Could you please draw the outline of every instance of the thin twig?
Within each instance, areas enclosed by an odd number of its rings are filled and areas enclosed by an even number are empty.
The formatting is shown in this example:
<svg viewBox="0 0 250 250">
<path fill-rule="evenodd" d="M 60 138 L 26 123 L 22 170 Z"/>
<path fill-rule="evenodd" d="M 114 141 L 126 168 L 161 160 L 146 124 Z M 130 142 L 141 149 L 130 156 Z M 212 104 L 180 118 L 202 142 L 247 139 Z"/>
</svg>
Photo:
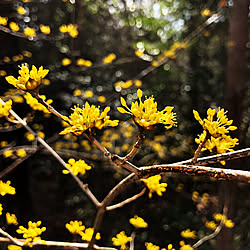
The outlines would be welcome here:
<svg viewBox="0 0 250 250">
<path fill-rule="evenodd" d="M 6 237 L 7 237 L 8 241 L 10 241 L 14 243 L 15 245 L 22 246 L 25 244 L 23 243 L 18 240 L 17 240 L 10 235 L 2 229 L 0 227 L 0 234 L 1 234 Z"/>
<path fill-rule="evenodd" d="M 130 250 L 134 250 L 134 242 L 136 234 L 136 233 L 134 230 L 131 235 L 130 248 Z"/>
<path fill-rule="evenodd" d="M 140 197 L 146 192 L 147 188 L 144 188 L 141 192 L 121 202 L 117 204 L 106 207 L 107 212 L 108 211 L 123 207 L 125 205 L 139 198 Z"/>
</svg>

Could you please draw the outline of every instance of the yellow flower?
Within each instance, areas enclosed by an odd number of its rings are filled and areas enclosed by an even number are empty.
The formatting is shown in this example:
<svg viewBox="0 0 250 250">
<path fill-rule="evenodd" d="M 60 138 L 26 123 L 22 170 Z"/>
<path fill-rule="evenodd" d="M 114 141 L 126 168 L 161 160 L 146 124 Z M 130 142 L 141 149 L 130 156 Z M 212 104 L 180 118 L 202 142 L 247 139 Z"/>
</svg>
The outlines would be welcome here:
<svg viewBox="0 0 250 250">
<path fill-rule="evenodd" d="M 107 115 L 110 109 L 110 107 L 106 107 L 102 113 L 101 114 L 99 108 L 95 107 L 94 105 L 90 106 L 88 102 L 86 102 L 82 109 L 77 106 L 75 106 L 73 110 L 74 110 L 73 114 L 70 115 L 69 120 L 70 126 L 64 129 L 60 134 L 64 134 L 71 133 L 71 132 L 77 135 L 80 135 L 87 130 L 92 131 L 90 130 L 94 128 L 101 129 L 105 126 L 113 126 L 111 127 L 117 126 L 119 121 L 117 120 L 110 120 L 110 116 Z"/>
<path fill-rule="evenodd" d="M 6 147 L 8 144 L 8 142 L 6 141 L 1 141 L 0 143 L 0 147 Z"/>
<path fill-rule="evenodd" d="M 15 245 L 8 245 L 8 250 L 22 250 L 22 247 Z"/>
<path fill-rule="evenodd" d="M 3 208 L 1 202 L 0 204 L 0 215 L 2 215 L 2 212 Z"/>
<path fill-rule="evenodd" d="M 72 61 L 68 58 L 64 58 L 62 61 L 62 65 L 65 66 L 66 66 L 70 65 Z"/>
<path fill-rule="evenodd" d="M 167 183 L 159 183 L 159 182 L 161 178 L 161 176 L 159 175 L 155 175 L 153 176 L 152 176 L 146 179 L 141 179 L 141 181 L 143 181 L 147 186 L 150 192 L 149 193 L 149 198 L 153 197 L 152 196 L 152 193 L 155 192 L 160 196 L 162 196 L 162 192 L 164 192 L 166 191 Z"/>
<path fill-rule="evenodd" d="M 80 234 L 82 238 L 82 240 L 87 241 L 91 241 L 93 235 L 94 229 L 92 228 L 86 228 L 85 231 L 80 233 Z M 95 240 L 100 240 L 101 238 L 100 233 L 97 233 L 95 237 L 97 239 Z"/>
<path fill-rule="evenodd" d="M 45 34 L 50 34 L 51 31 L 49 26 L 48 26 L 41 24 L 40 27 L 41 32 Z"/>
<path fill-rule="evenodd" d="M 93 97 L 94 93 L 92 92 L 94 91 L 89 90 L 85 91 L 84 95 L 86 97 L 84 98 L 89 98 Z"/>
<path fill-rule="evenodd" d="M 33 37 L 37 35 L 36 34 L 35 29 L 28 27 L 24 29 L 24 35 L 27 36 Z"/>
<path fill-rule="evenodd" d="M 151 63 L 152 66 L 157 67 L 159 66 L 159 63 L 155 60 L 154 59 Z"/>
<path fill-rule="evenodd" d="M 110 54 L 103 58 L 103 63 L 105 64 L 109 64 L 113 62 L 116 58 L 116 55 L 113 53 Z"/>
<path fill-rule="evenodd" d="M 132 238 L 127 236 L 126 235 L 124 231 L 121 231 L 120 233 L 116 235 L 117 236 L 112 238 L 113 244 L 113 245 L 117 246 L 121 246 L 120 247 L 121 250 L 125 250 L 126 248 L 126 244 L 131 241 Z"/>
<path fill-rule="evenodd" d="M 39 71 L 34 65 L 32 65 L 32 69 L 30 72 L 29 69 L 25 64 L 22 64 L 21 68 L 19 71 L 20 76 L 17 79 L 12 76 L 9 76 L 5 77 L 6 81 L 14 86 L 19 89 L 28 91 L 36 89 L 40 86 L 42 79 L 48 74 L 49 70 L 45 69 L 43 69 L 43 66 L 39 67 Z"/>
<path fill-rule="evenodd" d="M 67 31 L 70 36 L 74 38 L 76 38 L 77 37 L 79 33 L 77 29 L 78 27 L 78 25 L 76 24 L 69 24 L 67 27 Z"/>
<path fill-rule="evenodd" d="M 74 96 L 80 96 L 82 93 L 83 92 L 79 89 L 75 89 L 73 93 Z"/>
<path fill-rule="evenodd" d="M 67 25 L 62 25 L 59 27 L 59 31 L 62 33 L 67 33 L 68 32 L 68 28 Z"/>
<path fill-rule="evenodd" d="M 20 149 L 16 151 L 16 155 L 20 157 L 25 157 L 27 155 L 25 150 L 24 149 Z"/>
<path fill-rule="evenodd" d="M 136 50 L 135 53 L 136 56 L 141 57 L 144 53 L 142 51 L 138 50 Z"/>
<path fill-rule="evenodd" d="M 6 101 L 4 106 L 1 102 L 0 105 L 0 118 L 4 116 L 8 116 L 9 114 L 9 112 L 12 107 L 12 100 L 8 100 L 7 103 Z"/>
<path fill-rule="evenodd" d="M 206 227 L 213 230 L 216 230 L 217 226 L 215 222 L 213 221 L 209 221 L 208 223 L 208 220 L 205 224 Z"/>
<path fill-rule="evenodd" d="M 149 242 L 146 242 L 145 245 L 147 250 L 160 250 L 160 247 Z"/>
<path fill-rule="evenodd" d="M 210 10 L 206 8 L 207 9 L 202 10 L 201 13 L 202 16 L 209 16 L 211 12 L 210 11 Z"/>
<path fill-rule="evenodd" d="M 0 180 L 0 194 L 3 196 L 7 194 L 9 194 L 13 195 L 17 192 L 15 192 L 15 188 L 9 185 L 12 183 L 9 181 L 5 182 L 7 183 L 2 182 L 2 180 Z"/>
<path fill-rule="evenodd" d="M 136 87 L 141 87 L 142 85 L 142 81 L 140 80 L 135 80 L 134 83 Z"/>
<path fill-rule="evenodd" d="M 185 230 L 181 232 L 181 236 L 185 238 L 190 238 L 194 239 L 198 236 L 195 235 L 196 232 L 194 231 L 190 231 L 192 230 L 188 229 L 186 230 Z"/>
<path fill-rule="evenodd" d="M 228 228 L 233 228 L 234 226 L 234 222 L 231 222 L 233 221 L 228 219 L 224 221 L 224 225 Z"/>
<path fill-rule="evenodd" d="M 0 25 L 6 26 L 8 21 L 8 17 L 1 17 L 0 15 Z"/>
<path fill-rule="evenodd" d="M 15 214 L 11 214 L 7 212 L 6 214 L 6 218 L 7 224 L 11 224 L 18 225 L 17 219 Z"/>
<path fill-rule="evenodd" d="M 197 202 L 199 197 L 199 193 L 196 191 L 195 190 L 192 194 L 192 200 L 195 202 Z"/>
<path fill-rule="evenodd" d="M 19 6 L 17 9 L 17 11 L 20 15 L 24 15 L 26 12 L 26 11 L 23 7 Z"/>
<path fill-rule="evenodd" d="M 143 103 L 141 99 L 142 97 L 142 92 L 139 88 L 137 91 L 137 95 L 139 99 L 139 104 L 136 100 L 136 103 L 132 102 L 131 107 L 132 108 L 128 108 L 128 107 L 125 100 L 121 96 L 121 104 L 127 109 L 125 110 L 124 108 L 120 107 L 117 108 L 119 112 L 123 113 L 127 113 L 133 116 L 133 119 L 136 124 L 148 130 L 150 130 L 154 129 L 156 125 L 161 123 L 164 124 L 166 129 L 168 129 L 172 127 L 172 126 L 176 126 L 176 121 L 175 115 L 172 111 L 174 107 L 172 107 L 168 106 L 161 111 L 157 111 L 157 102 L 154 102 L 154 98 L 152 97 L 147 98 Z"/>
<path fill-rule="evenodd" d="M 90 170 L 91 168 L 91 166 L 87 165 L 84 160 L 80 160 L 76 161 L 72 158 L 71 157 L 68 161 L 68 164 L 65 165 L 72 171 L 74 175 L 78 175 L 78 173 L 82 174 L 83 176 L 86 172 L 86 170 Z M 70 172 L 67 170 L 62 170 L 63 174 L 67 174 Z"/>
<path fill-rule="evenodd" d="M 35 140 L 35 136 L 31 133 L 30 132 L 26 132 L 24 135 L 28 141 L 34 141 Z"/>
<path fill-rule="evenodd" d="M 70 233 L 75 234 L 81 234 L 82 232 L 85 228 L 85 227 L 82 223 L 82 221 L 70 221 L 70 223 L 68 223 L 65 225 L 67 229 L 68 229 Z"/>
<path fill-rule="evenodd" d="M 45 78 L 43 80 L 42 78 L 42 83 L 45 85 L 50 85 L 50 80 Z"/>
<path fill-rule="evenodd" d="M 43 139 L 45 138 L 45 134 L 43 132 L 39 131 L 38 133 L 37 131 L 37 136 Z"/>
<path fill-rule="evenodd" d="M 15 32 L 19 31 L 19 27 L 17 23 L 13 22 L 10 22 L 9 25 L 10 29 Z"/>
<path fill-rule="evenodd" d="M 29 51 L 25 51 L 27 50 L 23 51 L 22 53 L 24 56 L 29 58 L 32 57 L 32 53 Z"/>
<path fill-rule="evenodd" d="M 20 228 L 15 231 L 19 234 L 23 234 L 23 238 L 25 238 L 26 239 L 24 243 L 24 245 L 28 245 L 27 244 L 31 247 L 32 247 L 32 242 L 40 241 L 41 239 L 40 235 L 45 231 L 46 231 L 46 227 L 39 228 L 40 224 L 41 226 L 41 221 L 35 222 L 28 221 L 28 228 L 22 227 L 24 226 L 20 226 L 18 227 Z M 45 241 L 41 240 L 43 241 L 41 242 L 45 244 Z"/>
<path fill-rule="evenodd" d="M 78 60 L 77 58 L 76 64 L 79 66 L 91 67 L 92 66 L 92 62 L 91 61 L 80 58 Z"/>
<path fill-rule="evenodd" d="M 27 92 L 25 96 L 23 97 L 26 99 L 26 103 L 34 110 L 44 111 L 42 112 L 46 113 L 50 113 L 46 107 L 40 103 L 39 103 L 37 99 L 33 97 L 32 96 L 31 94 Z M 50 104 L 54 101 L 50 99 L 49 98 L 46 102 L 48 104 Z M 44 101 L 46 100 L 46 96 L 44 95 L 40 95 L 40 96 Z"/>
<path fill-rule="evenodd" d="M 6 55 L 3 59 L 3 61 L 6 63 L 8 63 L 12 60 L 7 56 Z"/>
<path fill-rule="evenodd" d="M 149 225 L 143 220 L 143 218 L 136 216 L 135 215 L 133 219 L 132 217 L 129 221 L 134 227 L 139 228 L 145 228 Z"/>
<path fill-rule="evenodd" d="M 180 244 L 181 248 L 180 246 L 180 250 L 193 250 L 193 249 L 190 245 L 186 245 L 184 241 L 181 241 Z"/>
<path fill-rule="evenodd" d="M 3 155 L 6 159 L 7 158 L 13 155 L 13 151 L 11 150 L 7 150 L 5 151 L 4 151 Z"/>
<path fill-rule="evenodd" d="M 8 73 L 4 70 L 0 70 L 0 76 L 6 76 L 7 74 Z"/>
<path fill-rule="evenodd" d="M 97 100 L 102 103 L 105 103 L 106 101 L 106 97 L 104 96 L 98 96 Z"/>
</svg>

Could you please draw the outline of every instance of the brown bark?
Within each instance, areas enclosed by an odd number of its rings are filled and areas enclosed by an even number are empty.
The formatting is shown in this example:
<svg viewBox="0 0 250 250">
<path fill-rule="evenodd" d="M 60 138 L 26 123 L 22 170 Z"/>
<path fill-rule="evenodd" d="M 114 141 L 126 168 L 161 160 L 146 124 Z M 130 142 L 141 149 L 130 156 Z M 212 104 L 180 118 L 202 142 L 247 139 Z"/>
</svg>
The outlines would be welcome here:
<svg viewBox="0 0 250 250">
<path fill-rule="evenodd" d="M 230 118 L 234 120 L 234 124 L 239 128 L 241 120 L 242 110 L 242 104 L 245 82 L 246 84 L 247 62 L 247 48 L 246 48 L 248 33 L 248 0 L 234 0 L 231 12 L 231 17 L 229 21 L 229 31 L 228 50 L 227 71 L 226 100 L 225 107 L 229 112 Z M 228 218 L 234 218 L 236 209 L 236 205 L 237 185 L 232 183 L 231 184 L 225 183 L 220 187 L 220 194 L 221 208 L 225 202 L 228 206 Z M 224 228 L 219 236 L 217 240 L 217 250 L 234 250 L 233 241 L 233 230 L 231 229 Z M 232 168 L 240 168 L 240 161 L 236 161 L 228 164 L 227 167 Z M 240 133 L 239 131 L 235 136 L 239 137 Z"/>
</svg>

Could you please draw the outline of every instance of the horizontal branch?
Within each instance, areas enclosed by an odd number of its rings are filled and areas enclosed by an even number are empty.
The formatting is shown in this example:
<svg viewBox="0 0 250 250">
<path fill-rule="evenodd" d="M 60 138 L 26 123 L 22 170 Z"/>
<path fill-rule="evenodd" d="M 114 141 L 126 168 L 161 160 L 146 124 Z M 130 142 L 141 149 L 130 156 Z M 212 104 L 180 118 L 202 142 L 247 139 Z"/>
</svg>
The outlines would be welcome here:
<svg viewBox="0 0 250 250">
<path fill-rule="evenodd" d="M 76 248 L 87 249 L 88 247 L 88 243 L 76 243 L 66 242 L 50 241 L 46 241 L 46 244 L 41 243 L 43 242 L 38 241 L 31 244 L 34 246 L 40 246 L 49 247 L 64 248 Z M 13 242 L 13 241 L 9 239 L 4 237 L 0 237 L 0 242 L 2 243 L 14 243 L 15 241 L 24 243 L 25 240 L 21 239 L 16 240 Z M 101 250 L 117 250 L 117 248 L 107 247 L 99 247 L 101 246 L 94 245 L 94 249 Z"/>
<path fill-rule="evenodd" d="M 148 176 L 153 175 L 159 174 L 167 172 L 184 174 L 185 175 L 190 175 L 203 176 L 216 178 L 218 180 L 224 180 L 229 181 L 240 182 L 250 184 L 250 171 L 236 170 L 230 169 L 214 168 L 206 166 L 188 165 L 180 165 L 165 164 L 161 165 L 156 165 L 145 167 L 140 168 L 140 172 L 139 176 L 140 178 Z"/>
</svg>

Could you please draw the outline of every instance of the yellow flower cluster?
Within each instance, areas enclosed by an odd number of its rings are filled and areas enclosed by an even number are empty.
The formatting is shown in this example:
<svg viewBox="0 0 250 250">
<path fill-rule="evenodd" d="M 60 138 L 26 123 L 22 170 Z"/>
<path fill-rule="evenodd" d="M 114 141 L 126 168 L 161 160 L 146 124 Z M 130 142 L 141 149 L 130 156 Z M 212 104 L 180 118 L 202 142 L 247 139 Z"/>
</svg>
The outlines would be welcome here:
<svg viewBox="0 0 250 250">
<path fill-rule="evenodd" d="M 40 235 L 45 231 L 46 231 L 46 227 L 39 228 L 40 224 L 41 226 L 41 221 L 35 222 L 28 221 L 28 228 L 22 227 L 24 226 L 20 226 L 18 227 L 20 228 L 15 231 L 19 234 L 23 234 L 23 238 L 25 238 L 26 239 L 24 243 L 24 245 L 28 245 L 27 244 L 31 247 L 32 247 L 32 242 L 40 241 L 41 240 L 42 243 L 45 244 L 45 241 L 41 239 Z"/>
<path fill-rule="evenodd" d="M 75 106 L 73 110 L 75 111 L 70 116 L 68 120 L 67 116 L 65 119 L 67 119 L 70 125 L 70 126 L 64 129 L 60 134 L 64 134 L 71 133 L 71 132 L 77 135 L 80 135 L 87 130 L 91 131 L 94 128 L 98 129 L 102 129 L 105 126 L 117 126 L 119 121 L 117 120 L 110 120 L 110 116 L 107 115 L 110 109 L 110 107 L 106 107 L 102 113 L 101 114 L 99 108 L 92 105 L 90 106 L 88 102 L 86 102 L 82 109 L 76 106 Z"/>
<path fill-rule="evenodd" d="M 186 242 L 182 241 L 180 243 L 181 248 L 180 246 L 180 250 L 192 250 L 195 248 L 193 248 L 189 245 L 184 243 Z"/>
<path fill-rule="evenodd" d="M 5 78 L 7 82 L 13 85 L 17 88 L 19 89 L 28 91 L 36 89 L 40 86 L 42 79 L 48 74 L 49 70 L 45 69 L 44 70 L 42 65 L 39 69 L 39 71 L 33 64 L 32 66 L 32 70 L 29 71 L 29 68 L 24 64 L 22 64 L 21 68 L 19 71 L 20 76 L 17 79 L 12 76 L 8 76 Z"/>
<path fill-rule="evenodd" d="M 41 24 L 40 27 L 41 32 L 45 34 L 50 34 L 51 31 L 49 26 L 47 25 L 45 25 Z"/>
<path fill-rule="evenodd" d="M 206 150 L 207 148 L 211 153 L 215 147 L 217 153 L 222 154 L 222 153 L 226 153 L 228 151 L 233 151 L 233 146 L 234 148 L 236 144 L 237 146 L 238 139 L 236 138 L 232 139 L 229 135 L 225 135 L 231 131 L 235 130 L 238 128 L 235 126 L 231 126 L 233 122 L 233 120 L 228 120 L 226 113 L 224 109 L 220 109 L 217 113 L 215 121 L 214 118 L 216 111 L 217 110 L 209 108 L 207 111 L 207 118 L 206 118 L 202 120 L 200 117 L 198 112 L 194 110 L 193 111 L 194 116 L 197 121 L 202 125 L 204 130 L 202 134 L 197 138 L 195 140 L 198 144 L 202 142 L 206 136 L 207 132 L 211 135 L 210 139 L 209 139 L 205 142 L 204 147 L 202 150 Z"/>
<path fill-rule="evenodd" d="M 135 215 L 133 219 L 132 217 L 129 221 L 134 227 L 139 228 L 146 228 L 148 225 L 144 220 L 143 218 L 136 216 Z"/>
<path fill-rule="evenodd" d="M 77 29 L 78 29 L 78 25 L 76 24 L 70 24 L 66 25 L 64 24 L 59 27 L 59 31 L 62 33 L 68 33 L 71 37 L 75 38 L 77 37 L 79 33 Z"/>
<path fill-rule="evenodd" d="M 6 26 L 8 21 L 8 17 L 4 17 L 0 16 L 0 25 Z"/>
<path fill-rule="evenodd" d="M 46 113 L 50 113 L 46 107 L 40 103 L 39 103 L 37 99 L 33 97 L 32 96 L 31 94 L 27 92 L 25 96 L 24 94 L 24 98 L 26 99 L 26 103 L 34 110 L 44 111 L 42 112 Z M 53 101 L 52 99 L 48 99 L 46 102 L 47 104 L 51 104 Z M 40 96 L 44 101 L 46 100 L 46 96 L 44 95 L 40 95 Z"/>
<path fill-rule="evenodd" d="M 35 37 L 36 35 L 35 29 L 30 27 L 28 27 L 24 29 L 24 35 L 27 36 L 31 37 Z"/>
<path fill-rule="evenodd" d="M 1 202 L 0 205 L 0 215 L 2 215 L 3 208 Z"/>
<path fill-rule="evenodd" d="M 0 118 L 6 116 L 10 115 L 9 114 L 9 112 L 12 107 L 12 100 L 8 100 L 7 103 L 6 101 L 4 106 L 1 102 L 0 105 Z"/>
<path fill-rule="evenodd" d="M 147 250 L 160 250 L 160 247 L 151 243 L 152 242 L 147 242 L 145 243 L 146 249 Z M 169 244 L 168 246 L 168 250 L 175 250 L 172 245 L 173 244 Z M 162 248 L 161 250 L 166 250 L 166 248 Z"/>
<path fill-rule="evenodd" d="M 7 212 L 6 215 L 6 220 L 8 225 L 11 224 L 18 225 L 17 219 L 15 215 L 16 214 L 11 214 Z"/>
<path fill-rule="evenodd" d="M 72 171 L 74 175 L 78 175 L 79 173 L 83 175 L 87 172 L 86 171 L 91 169 L 91 166 L 87 165 L 84 160 L 81 160 L 75 161 L 75 159 L 71 158 L 68 160 L 68 164 L 65 165 Z M 67 170 L 62 170 L 63 174 L 67 174 L 70 172 Z"/>
<path fill-rule="evenodd" d="M 25 157 L 27 154 L 25 150 L 23 149 L 19 149 L 16 151 L 16 155 L 19 157 Z"/>
<path fill-rule="evenodd" d="M 123 88 L 125 89 L 130 88 L 134 83 L 134 86 L 139 87 L 143 86 L 142 85 L 142 81 L 140 80 L 126 80 L 128 81 L 123 82 L 125 81 L 119 81 L 114 84 L 114 86 L 117 90 L 119 88 Z"/>
<path fill-rule="evenodd" d="M 149 198 L 153 197 L 152 196 L 152 193 L 155 192 L 160 196 L 162 196 L 162 192 L 164 192 L 166 191 L 167 183 L 159 183 L 160 179 L 161 181 L 161 176 L 159 175 L 155 175 L 145 179 L 141 179 L 147 186 L 149 190 Z"/>
<path fill-rule="evenodd" d="M 82 58 L 78 58 L 80 59 L 77 59 L 76 64 L 79 66 L 91 67 L 92 66 L 92 62 L 90 60 L 86 60 Z"/>
<path fill-rule="evenodd" d="M 87 228 L 83 225 L 82 221 L 70 221 L 70 223 L 68 223 L 64 226 L 69 230 L 70 233 L 75 234 L 79 234 L 82 238 L 82 240 L 87 241 L 91 241 L 91 239 L 93 235 L 94 229 L 92 228 Z M 97 233 L 95 238 L 97 239 L 95 240 L 100 240 L 101 238 L 100 233 Z"/>
<path fill-rule="evenodd" d="M 8 250 L 22 250 L 22 247 L 15 245 L 8 245 Z"/>
<path fill-rule="evenodd" d="M 14 195 L 16 192 L 14 187 L 10 186 L 11 182 L 9 181 L 8 180 L 5 184 L 1 179 L 0 181 L 0 195 L 5 196 L 3 195 L 9 194 Z"/>
<path fill-rule="evenodd" d="M 10 22 L 9 25 L 10 29 L 15 32 L 19 31 L 19 27 L 17 23 L 13 22 Z"/>
<path fill-rule="evenodd" d="M 17 9 L 17 11 L 20 15 L 24 15 L 26 12 L 25 8 L 21 6 L 20 5 Z"/>
<path fill-rule="evenodd" d="M 115 246 L 120 246 L 120 248 L 121 250 L 125 250 L 126 248 L 126 244 L 131 241 L 132 238 L 127 236 L 124 231 L 122 231 L 116 235 L 117 236 L 112 238 L 113 244 Z"/>
<path fill-rule="evenodd" d="M 109 54 L 105 57 L 103 59 L 103 63 L 106 64 L 110 64 L 111 63 L 116 59 L 116 55 L 114 53 L 110 53 L 112 54 Z"/>
<path fill-rule="evenodd" d="M 154 98 L 152 97 L 147 98 L 143 103 L 141 99 L 142 97 L 142 91 L 138 88 L 137 95 L 139 99 L 139 104 L 136 100 L 136 102 L 132 102 L 131 107 L 132 108 L 128 108 L 128 107 L 125 100 L 121 96 L 121 103 L 127 110 L 121 107 L 117 108 L 119 112 L 123 113 L 127 113 L 133 116 L 133 119 L 135 123 L 139 126 L 144 128 L 148 130 L 153 130 L 157 124 L 164 124 L 166 129 L 170 129 L 172 126 L 176 126 L 176 121 L 175 115 L 172 111 L 174 107 L 172 107 L 168 106 L 161 111 L 157 111 L 157 102 L 154 102 Z"/>
<path fill-rule="evenodd" d="M 181 236 L 185 238 L 190 238 L 195 239 L 197 237 L 195 233 L 197 232 L 193 231 L 190 231 L 192 230 L 188 229 L 186 230 L 185 230 L 181 232 Z"/>
</svg>

